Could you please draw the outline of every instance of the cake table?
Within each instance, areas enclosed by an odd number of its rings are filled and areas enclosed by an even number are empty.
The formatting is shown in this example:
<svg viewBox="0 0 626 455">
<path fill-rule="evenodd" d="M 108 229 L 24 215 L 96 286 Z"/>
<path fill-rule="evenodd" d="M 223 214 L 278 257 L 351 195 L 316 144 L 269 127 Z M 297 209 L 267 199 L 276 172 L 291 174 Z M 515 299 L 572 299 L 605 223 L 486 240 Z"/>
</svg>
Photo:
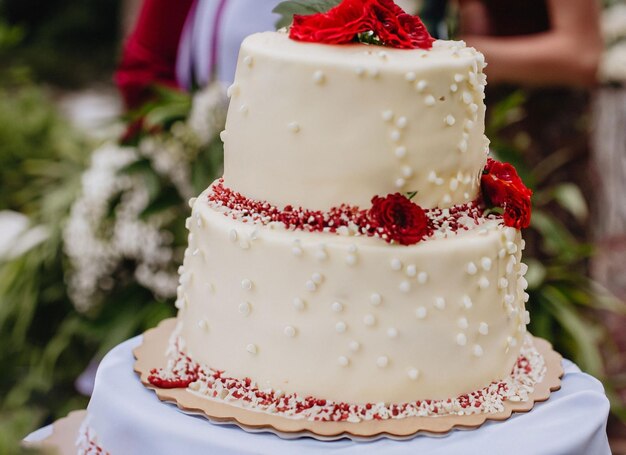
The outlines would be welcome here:
<svg viewBox="0 0 626 455">
<path fill-rule="evenodd" d="M 606 421 L 609 410 L 609 404 L 601 384 L 594 378 L 582 372 L 571 361 L 563 360 L 564 374 L 561 390 L 552 393 L 548 401 L 536 404 L 532 412 L 525 414 L 516 414 L 504 422 L 487 422 L 477 430 L 467 431 L 456 430 L 443 437 L 420 436 L 407 441 L 396 441 L 384 438 L 373 442 L 356 442 L 345 439 L 332 442 L 323 442 L 308 438 L 286 440 L 269 433 L 248 433 L 233 425 L 219 425 L 210 423 L 203 417 L 187 415 L 173 405 L 160 402 L 154 393 L 143 386 L 133 369 L 135 360 L 132 352 L 141 342 L 141 337 L 135 337 L 114 348 L 103 360 L 98 370 L 96 381 L 99 394 L 93 396 L 87 410 L 110 413 L 108 427 L 118 437 L 111 439 L 103 432 L 97 435 L 98 441 L 113 455 L 123 454 L 152 453 L 156 449 L 172 453 L 218 453 L 223 455 L 236 454 L 307 454 L 330 450 L 343 454 L 358 454 L 365 450 L 380 454 L 419 453 L 442 454 L 494 453 L 548 455 L 559 454 L 610 454 L 606 430 Z M 28 436 L 25 441 L 35 442 L 48 436 L 52 429 L 48 427 Z M 119 437 L 126 429 L 125 437 Z"/>
</svg>

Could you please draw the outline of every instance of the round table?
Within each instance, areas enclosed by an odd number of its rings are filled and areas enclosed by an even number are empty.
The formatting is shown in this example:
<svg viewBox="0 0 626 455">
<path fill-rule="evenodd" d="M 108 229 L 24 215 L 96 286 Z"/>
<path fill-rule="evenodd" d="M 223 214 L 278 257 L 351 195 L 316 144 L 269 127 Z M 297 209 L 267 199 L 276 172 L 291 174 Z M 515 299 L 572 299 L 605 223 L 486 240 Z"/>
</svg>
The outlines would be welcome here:
<svg viewBox="0 0 626 455">
<path fill-rule="evenodd" d="M 202 417 L 185 414 L 173 405 L 160 402 L 154 393 L 143 386 L 133 370 L 134 359 L 132 350 L 141 343 L 141 337 L 135 337 L 114 348 L 103 360 L 97 372 L 95 389 L 88 408 L 90 425 L 96 431 L 99 444 L 113 455 L 140 453 L 162 454 L 170 453 L 217 453 L 221 455 L 262 454 L 310 454 L 324 451 L 341 454 L 359 454 L 366 453 L 387 454 L 426 453 L 430 455 L 483 454 L 533 455 L 576 454 L 610 454 L 606 430 L 609 403 L 600 382 L 580 369 L 570 361 L 563 360 L 564 374 L 561 390 L 553 393 L 547 402 L 537 404 L 530 413 L 514 415 L 505 422 L 488 422 L 478 429 L 469 431 L 455 430 L 442 437 L 419 436 L 407 441 L 397 441 L 385 438 L 370 442 L 357 442 L 346 439 L 330 442 L 324 442 L 309 438 L 287 440 L 270 433 L 248 433 L 236 426 L 212 424 Z M 28 437 L 31 441 L 45 436 L 49 429 L 44 428 Z"/>
</svg>

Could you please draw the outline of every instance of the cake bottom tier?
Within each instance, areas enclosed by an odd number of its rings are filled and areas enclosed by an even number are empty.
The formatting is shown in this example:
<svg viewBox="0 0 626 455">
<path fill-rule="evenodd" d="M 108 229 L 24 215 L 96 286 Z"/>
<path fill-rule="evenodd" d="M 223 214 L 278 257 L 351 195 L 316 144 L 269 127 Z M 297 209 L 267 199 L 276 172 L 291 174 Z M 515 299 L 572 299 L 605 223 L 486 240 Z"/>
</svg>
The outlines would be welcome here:
<svg viewBox="0 0 626 455">
<path fill-rule="evenodd" d="M 513 415 L 507 422 L 488 422 L 476 431 L 454 431 L 444 438 L 419 437 L 406 441 L 383 439 L 366 443 L 344 440 L 324 442 L 308 438 L 285 440 L 268 433 L 248 433 L 233 425 L 215 425 L 203 418 L 182 413 L 177 407 L 159 401 L 154 392 L 145 388 L 133 370 L 134 358 L 131 351 L 141 343 L 141 337 L 136 337 L 114 348 L 103 360 L 98 370 L 94 392 L 88 407 L 88 416 L 85 423 L 93 442 L 113 455 L 148 453 L 154 455 L 181 453 L 189 454 L 216 453 L 223 455 L 272 454 L 310 454 L 335 450 L 347 455 L 366 453 L 386 454 L 399 453 L 428 453 L 434 455 L 464 455 L 468 453 L 493 453 L 551 455 L 556 453 L 605 455 L 610 453 L 605 428 L 609 405 L 600 383 L 590 376 L 583 373 L 571 362 L 564 361 L 565 374 L 561 390 L 554 392 L 547 403 L 538 403 L 530 413 Z M 555 436 L 566 434 L 566 438 Z"/>
</svg>

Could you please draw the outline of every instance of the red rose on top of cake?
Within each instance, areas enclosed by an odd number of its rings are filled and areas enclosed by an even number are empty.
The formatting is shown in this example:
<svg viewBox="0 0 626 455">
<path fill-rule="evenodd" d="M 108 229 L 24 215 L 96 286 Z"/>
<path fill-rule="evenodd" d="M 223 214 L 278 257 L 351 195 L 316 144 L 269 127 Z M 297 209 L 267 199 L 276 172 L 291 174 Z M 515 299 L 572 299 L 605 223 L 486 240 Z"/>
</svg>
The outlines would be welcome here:
<svg viewBox="0 0 626 455">
<path fill-rule="evenodd" d="M 372 206 L 368 213 L 368 218 L 371 225 L 374 229 L 381 231 L 381 233 L 388 242 L 396 242 L 403 245 L 408 245 L 417 243 L 430 234 L 431 230 L 429 224 L 429 219 L 424 210 L 418 205 L 412 202 L 406 197 L 398 192 L 384 197 L 376 196 L 372 199 Z"/>
<path fill-rule="evenodd" d="M 345 0 L 327 12 L 308 15 L 294 15 L 293 22 L 288 35 L 294 40 L 332 44 L 343 44 L 353 42 L 358 39 L 359 35 L 368 32 L 372 32 L 374 36 L 381 44 L 392 47 L 407 49 L 421 48 L 428 49 L 432 47 L 433 39 L 418 16 L 413 16 L 405 12 L 391 0 Z"/>
<path fill-rule="evenodd" d="M 529 227 L 531 216 L 531 199 L 532 191 L 526 187 L 512 165 L 508 163 L 503 163 L 489 158 L 481 176 L 481 185 L 483 200 L 488 207 L 500 207 L 504 209 L 504 213 L 503 218 L 506 225 L 519 229 Z"/>
</svg>

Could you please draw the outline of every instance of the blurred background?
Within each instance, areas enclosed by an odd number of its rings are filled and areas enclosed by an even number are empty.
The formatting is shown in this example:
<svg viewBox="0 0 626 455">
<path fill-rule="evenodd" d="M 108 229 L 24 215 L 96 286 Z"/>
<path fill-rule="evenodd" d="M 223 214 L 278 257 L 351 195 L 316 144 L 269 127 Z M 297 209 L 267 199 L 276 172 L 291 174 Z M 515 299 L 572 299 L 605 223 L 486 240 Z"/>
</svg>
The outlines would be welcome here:
<svg viewBox="0 0 626 455">
<path fill-rule="evenodd" d="M 0 453 L 13 453 L 23 435 L 87 405 L 98 361 L 110 348 L 173 315 L 178 271 L 186 241 L 187 200 L 201 191 L 221 173 L 222 150 L 218 135 L 223 126 L 226 105 L 223 86 L 216 82 L 190 92 L 155 86 L 147 103 L 127 111 L 112 78 L 126 39 L 135 23 L 142 0 L 0 0 Z M 513 163 L 535 194 L 532 226 L 525 231 L 532 333 L 550 340 L 559 351 L 603 382 L 613 405 L 609 430 L 614 453 L 626 453 L 626 118 L 626 1 L 604 0 L 593 19 L 599 40 L 598 57 L 579 79 L 515 80 L 501 73 L 501 52 L 488 37 L 542 33 L 553 25 L 555 13 L 539 1 L 522 2 L 527 9 L 498 11 L 496 2 L 463 0 L 459 2 L 401 0 L 407 10 L 420 11 L 431 32 L 441 37 L 463 38 L 487 54 L 489 79 L 487 134 L 496 157 Z M 485 17 L 498 18 L 528 25 L 526 30 L 503 31 L 485 24 Z M 529 79 L 546 69 L 531 67 Z"/>
</svg>

